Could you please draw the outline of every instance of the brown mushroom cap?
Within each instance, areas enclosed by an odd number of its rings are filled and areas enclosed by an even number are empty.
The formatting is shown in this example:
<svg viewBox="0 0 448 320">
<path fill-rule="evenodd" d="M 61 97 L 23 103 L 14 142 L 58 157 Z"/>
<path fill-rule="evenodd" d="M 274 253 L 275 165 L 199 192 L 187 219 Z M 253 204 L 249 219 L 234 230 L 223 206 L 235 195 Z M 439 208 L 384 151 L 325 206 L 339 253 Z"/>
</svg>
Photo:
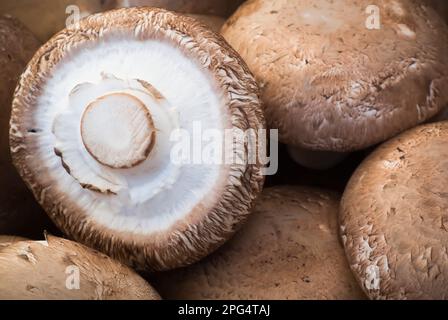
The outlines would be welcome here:
<svg viewBox="0 0 448 320">
<path fill-rule="evenodd" d="M 285 143 L 313 150 L 344 152 L 365 148 L 389 138 L 434 116 L 448 101 L 448 28 L 435 11 L 418 1 L 396 0 L 329 1 L 323 0 L 255 0 L 244 3 L 224 26 L 222 32 L 227 41 L 242 55 L 262 87 L 266 118 L 270 127 L 279 129 L 280 140 Z M 366 26 L 370 13 L 365 13 L 369 5 L 375 5 L 379 7 L 381 25 L 379 30 L 370 30 Z"/>
<path fill-rule="evenodd" d="M 39 43 L 29 30 L 24 27 L 18 20 L 5 16 L 0 16 L 0 131 L 0 234 L 19 234 L 32 237 L 42 234 L 43 230 L 50 225 L 50 221 L 42 210 L 35 202 L 32 195 L 28 190 L 13 166 L 9 149 L 9 123 L 13 93 L 20 74 L 39 46 Z"/>
<path fill-rule="evenodd" d="M 340 222 L 342 237 L 349 263 L 359 282 L 369 297 L 379 299 L 448 299 L 448 258 L 447 254 L 448 238 L 448 201 L 447 192 L 448 170 L 448 121 L 418 127 L 406 132 L 381 146 L 365 160 L 352 177 L 344 194 L 341 206 Z"/>
<path fill-rule="evenodd" d="M 23 178 L 31 188 L 36 198 L 59 227 L 72 238 L 108 254 L 129 265 L 150 270 L 163 270 L 190 264 L 202 258 L 226 241 L 246 218 L 256 197 L 261 190 L 264 180 L 261 163 L 206 165 L 173 165 L 169 158 L 163 157 L 154 165 L 168 167 L 158 176 L 152 161 L 170 145 L 160 143 L 159 135 L 170 135 L 158 126 L 160 119 L 153 119 L 157 130 L 157 142 L 145 162 L 128 169 L 113 169 L 100 164 L 79 147 L 79 124 L 77 120 L 79 105 L 72 105 L 71 100 L 84 99 L 83 92 L 95 93 L 109 86 L 125 85 L 151 101 L 149 109 L 168 114 L 172 123 L 189 128 L 194 119 L 204 125 L 216 125 L 218 129 L 243 130 L 265 128 L 264 121 L 255 80 L 242 60 L 221 37 L 193 19 L 163 10 L 147 8 L 130 8 L 110 11 L 83 19 L 78 29 L 65 30 L 54 37 L 39 50 L 22 76 L 13 104 L 10 140 L 15 164 Z M 127 78 L 123 80 L 106 74 L 117 69 Z M 73 153 L 82 152 L 80 158 L 80 162 L 73 161 Z M 163 83 L 160 93 L 150 82 Z M 130 56 L 134 52 L 142 60 L 137 63 Z M 148 55 L 164 60 L 163 64 L 151 59 Z M 72 148 L 70 138 L 76 140 L 76 149 Z M 100 52 L 102 59 L 96 61 L 95 52 Z M 165 178 L 164 172 L 175 173 Z M 188 79 L 180 84 L 176 79 Z M 146 174 L 153 175 L 144 180 Z"/>
<path fill-rule="evenodd" d="M 338 238 L 337 225 L 337 215 L 339 198 L 337 194 L 312 188 L 284 186 L 264 190 L 249 220 L 233 239 L 212 255 L 197 264 L 184 269 L 154 276 L 153 283 L 164 298 L 173 299 L 361 299 L 365 297 L 352 275 L 348 266 Z"/>
<path fill-rule="evenodd" d="M 46 241 L 24 241 L 13 243 L 6 247 L 0 248 L 0 299 L 27 299 L 36 300 L 40 299 L 51 300 L 117 300 L 121 299 L 138 300 L 156 300 L 160 299 L 157 292 L 139 276 L 127 267 L 102 254 L 74 242 L 51 236 L 48 236 Z M 72 280 L 68 277 L 79 271 L 79 288 L 70 285 Z"/>
<path fill-rule="evenodd" d="M 214 15 L 223 17 L 227 17 L 231 15 L 244 0 L 169 0 L 116 0 L 118 7 L 136 7 L 141 6 L 156 7 L 177 12 L 204 15 Z"/>
<path fill-rule="evenodd" d="M 94 13 L 114 8 L 115 4 L 115 0 L 41 0 L 37 1 L 23 0 L 15 0 L 13 1 L 0 1 L 0 14 L 9 14 L 17 18 L 28 28 L 33 31 L 40 41 L 45 42 L 52 36 L 66 27 L 66 22 L 71 20 L 70 17 L 73 13 L 69 9 L 67 13 L 67 8 L 72 9 L 68 6 L 77 6 L 81 17 Z"/>
</svg>

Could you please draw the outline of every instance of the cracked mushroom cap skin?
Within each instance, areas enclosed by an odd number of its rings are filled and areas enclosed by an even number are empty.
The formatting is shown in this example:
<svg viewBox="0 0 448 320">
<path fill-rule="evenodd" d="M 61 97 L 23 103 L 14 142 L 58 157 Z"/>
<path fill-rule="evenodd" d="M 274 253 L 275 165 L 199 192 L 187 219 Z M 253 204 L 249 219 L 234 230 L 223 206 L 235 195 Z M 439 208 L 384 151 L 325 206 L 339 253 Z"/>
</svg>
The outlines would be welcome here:
<svg viewBox="0 0 448 320">
<path fill-rule="evenodd" d="M 151 282 L 165 299 L 326 299 L 365 299 L 365 296 L 357 284 L 346 261 L 342 247 L 338 239 L 338 230 L 337 215 L 339 200 L 338 194 L 317 189 L 302 187 L 283 186 L 265 189 L 259 199 L 249 220 L 234 237 L 214 254 L 194 265 L 187 268 L 153 275 Z"/>
<path fill-rule="evenodd" d="M 446 184 L 448 177 L 448 121 L 421 126 L 408 131 L 379 147 L 357 170 L 348 185 L 341 204 L 340 223 L 341 233 L 349 263 L 359 282 L 370 298 L 375 299 L 447 299 L 448 258 L 446 250 L 448 240 L 447 231 L 447 218 L 448 202 Z"/>
<path fill-rule="evenodd" d="M 171 0 L 116 0 L 117 7 L 137 7 L 144 6 L 161 8 L 182 13 L 208 15 L 214 15 L 224 17 L 230 16 L 244 0 Z"/>
<path fill-rule="evenodd" d="M 435 11 L 417 1 L 396 0 L 392 1 L 350 0 L 337 1 L 313 0 L 254 0 L 245 2 L 222 28 L 222 35 L 242 56 L 257 79 L 262 91 L 262 99 L 265 104 L 265 115 L 270 127 L 279 129 L 280 139 L 283 143 L 317 151 L 349 152 L 365 148 L 385 140 L 434 116 L 448 101 L 448 28 Z M 379 7 L 381 28 L 370 30 L 365 27 L 371 13 L 365 11 L 370 4 Z"/>
<path fill-rule="evenodd" d="M 71 241 L 49 235 L 45 241 L 21 241 L 13 243 L 5 247 L 0 247 L 0 300 L 13 300 L 17 299 L 24 300 L 160 300 L 158 293 L 143 279 L 132 270 L 118 262 L 98 252 Z M 79 272 L 79 289 L 72 289 L 77 287 L 77 272 Z"/>
<path fill-rule="evenodd" d="M 204 162 L 197 166 L 193 160 L 184 162 L 176 158 L 180 141 L 169 138 L 194 136 L 194 124 L 200 125 L 204 133 L 208 130 L 241 130 L 265 128 L 256 82 L 245 64 L 221 37 L 193 19 L 160 9 L 131 8 L 115 10 L 89 17 L 81 21 L 79 29 L 62 31 L 39 50 L 22 76 L 13 103 L 10 138 L 15 165 L 39 202 L 59 227 L 72 238 L 139 269 L 164 270 L 187 265 L 197 261 L 216 249 L 232 235 L 249 214 L 250 209 L 264 182 L 261 164 L 241 164 L 237 161 L 218 163 Z M 235 157 L 248 151 L 248 143 L 237 138 L 229 150 L 226 143 L 225 154 Z M 104 107 L 116 111 L 104 112 Z M 91 123 L 97 115 L 97 125 Z M 141 134 L 141 127 L 148 134 Z"/>
<path fill-rule="evenodd" d="M 18 234 L 32 237 L 41 235 L 44 229 L 49 227 L 51 223 L 45 213 L 36 202 L 17 172 L 12 163 L 9 148 L 9 122 L 11 110 L 11 105 L 15 86 L 21 73 L 40 45 L 38 41 L 31 32 L 22 25 L 17 19 L 7 16 L 0 16 L 0 139 L 0 234 Z"/>
</svg>

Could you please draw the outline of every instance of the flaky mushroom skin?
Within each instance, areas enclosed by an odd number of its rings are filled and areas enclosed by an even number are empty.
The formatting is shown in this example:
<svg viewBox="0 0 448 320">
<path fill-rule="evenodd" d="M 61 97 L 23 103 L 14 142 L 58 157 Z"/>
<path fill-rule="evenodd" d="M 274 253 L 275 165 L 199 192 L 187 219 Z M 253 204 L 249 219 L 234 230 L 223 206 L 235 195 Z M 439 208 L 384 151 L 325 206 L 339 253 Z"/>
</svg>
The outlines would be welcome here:
<svg viewBox="0 0 448 320">
<path fill-rule="evenodd" d="M 14 167 L 10 156 L 9 145 L 9 123 L 13 93 L 19 77 L 26 65 L 40 45 L 37 39 L 17 20 L 11 17 L 0 16 L 0 139 L 0 234 L 19 234 L 29 236 L 36 236 L 42 233 L 51 223 L 43 211 L 35 202 L 32 195 L 27 189 Z"/>
<path fill-rule="evenodd" d="M 230 174 L 222 193 L 209 195 L 215 204 L 212 210 L 206 214 L 190 213 L 186 219 L 179 221 L 168 230 L 149 235 L 136 234 L 129 232 L 117 232 L 99 224 L 84 213 L 77 204 L 55 187 L 56 182 L 47 168 L 42 165 L 42 160 L 32 156 L 38 148 L 38 134 L 29 130 L 33 125 L 32 114 L 40 91 L 51 71 L 59 62 L 73 50 L 101 39 L 114 32 L 120 32 L 143 41 L 147 39 L 163 39 L 181 50 L 195 62 L 214 76 L 226 101 L 224 107 L 231 116 L 232 126 L 243 130 L 266 127 L 258 97 L 258 87 L 252 75 L 245 64 L 235 51 L 221 37 L 193 19 L 159 9 L 139 8 L 112 10 L 104 14 L 93 15 L 83 20 L 78 30 L 65 30 L 54 37 L 39 50 L 30 63 L 20 80 L 13 104 L 10 137 L 12 153 L 16 167 L 33 192 L 36 198 L 59 227 L 72 238 L 108 254 L 129 265 L 148 270 L 162 270 L 187 265 L 199 260 L 218 247 L 235 232 L 248 215 L 251 207 L 263 184 L 262 166 L 258 164 L 243 166 L 231 165 Z"/>
<path fill-rule="evenodd" d="M 448 121 L 418 127 L 406 132 L 381 146 L 358 168 L 348 185 L 341 204 L 340 224 L 342 238 L 350 265 L 363 289 L 372 299 L 448 299 L 448 258 L 447 254 L 448 236 L 447 214 L 448 210 L 447 184 L 448 176 Z"/>
<path fill-rule="evenodd" d="M 335 1 L 287 0 L 252 0 L 243 4 L 222 29 L 223 36 L 243 57 L 261 85 L 266 118 L 270 127 L 279 129 L 280 140 L 285 143 L 313 150 L 344 152 L 362 149 L 383 141 L 434 116 L 448 101 L 448 28 L 436 12 L 420 1 L 390 0 Z M 379 9 L 381 25 L 379 30 L 366 28 L 370 13 L 365 13 L 369 5 L 376 5 Z"/>
<path fill-rule="evenodd" d="M 366 299 L 351 273 L 338 238 L 337 214 L 339 203 L 339 196 L 334 193 L 317 189 L 302 187 L 283 186 L 265 189 L 259 199 L 249 220 L 233 238 L 215 253 L 197 264 L 187 268 L 153 276 L 151 281 L 164 298 L 173 299 L 328 299 Z"/>
<path fill-rule="evenodd" d="M 8 246 L 0 248 L 0 299 L 61 300 L 160 300 L 159 295 L 148 283 L 129 268 L 100 253 L 74 242 L 51 236 L 48 236 L 46 241 L 21 241 L 12 243 Z M 79 288 L 69 277 L 74 274 L 79 271 Z M 77 282 L 77 274 L 72 280 Z"/>
</svg>

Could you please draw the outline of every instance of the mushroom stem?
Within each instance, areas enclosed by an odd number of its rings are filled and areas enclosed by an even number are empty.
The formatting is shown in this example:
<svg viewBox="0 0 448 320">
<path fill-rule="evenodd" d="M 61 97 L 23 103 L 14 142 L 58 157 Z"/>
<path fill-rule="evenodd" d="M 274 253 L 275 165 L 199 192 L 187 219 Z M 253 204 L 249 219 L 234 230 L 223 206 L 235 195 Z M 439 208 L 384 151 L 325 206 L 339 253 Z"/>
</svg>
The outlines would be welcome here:
<svg viewBox="0 0 448 320">
<path fill-rule="evenodd" d="M 292 159 L 297 163 L 307 168 L 318 170 L 324 170 L 329 169 L 337 165 L 343 161 L 350 153 L 335 152 L 327 151 L 316 151 L 294 146 L 288 145 L 288 152 Z"/>
<path fill-rule="evenodd" d="M 97 99 L 87 107 L 82 117 L 81 124 L 81 134 L 84 145 L 93 158 L 102 164 L 112 168 L 130 168 L 139 164 L 145 160 L 151 151 L 154 144 L 155 136 L 155 129 L 151 115 L 147 108 L 141 100 L 127 93 L 114 93 L 103 96 Z"/>
</svg>

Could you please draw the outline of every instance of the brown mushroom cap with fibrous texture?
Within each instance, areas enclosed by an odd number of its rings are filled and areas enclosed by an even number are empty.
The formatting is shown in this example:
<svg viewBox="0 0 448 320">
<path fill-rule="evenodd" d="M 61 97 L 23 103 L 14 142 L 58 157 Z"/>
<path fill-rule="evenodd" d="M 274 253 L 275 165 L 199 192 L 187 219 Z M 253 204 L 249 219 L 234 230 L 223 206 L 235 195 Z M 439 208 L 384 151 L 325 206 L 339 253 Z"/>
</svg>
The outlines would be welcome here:
<svg viewBox="0 0 448 320">
<path fill-rule="evenodd" d="M 318 151 L 346 152 L 365 148 L 385 140 L 434 116 L 448 101 L 448 28 L 436 12 L 421 1 L 389 0 L 336 1 L 286 0 L 255 0 L 244 3 L 221 30 L 226 39 L 243 57 L 261 86 L 266 118 L 270 127 L 279 129 L 280 140 L 287 144 Z M 372 21 L 377 7 L 379 9 L 380 29 L 367 29 L 376 25 Z"/>
<path fill-rule="evenodd" d="M 41 234 L 51 223 L 43 211 L 35 202 L 32 195 L 28 190 L 13 166 L 9 149 L 9 123 L 13 93 L 19 77 L 26 65 L 40 45 L 37 39 L 16 19 L 5 16 L 0 16 L 0 234 L 18 234 L 32 237 Z"/>
<path fill-rule="evenodd" d="M 163 270 L 187 265 L 199 260 L 225 242 L 248 216 L 250 209 L 264 182 L 261 164 L 235 161 L 228 162 L 186 161 L 173 161 L 173 152 L 179 144 L 171 134 L 178 132 L 180 136 L 195 139 L 195 126 L 215 132 L 257 130 L 265 127 L 255 80 L 242 60 L 221 37 L 193 19 L 163 10 L 147 8 L 130 8 L 94 15 L 82 20 L 78 29 L 65 30 L 54 37 L 38 51 L 21 78 L 14 100 L 10 136 L 13 157 L 17 168 L 37 199 L 60 228 L 73 239 L 106 253 L 129 265 L 148 270 Z M 250 151 L 247 142 L 235 138 L 234 145 L 225 147 L 226 155 L 242 157 Z M 95 108 L 94 114 L 102 115 L 101 107 L 110 108 L 110 115 L 97 117 L 98 125 L 89 124 L 84 116 L 86 111 Z M 148 134 L 155 134 L 148 140 L 138 135 L 140 126 L 145 126 Z M 113 108 L 116 101 L 123 101 L 123 108 Z M 209 141 L 199 141 L 204 151 Z M 87 128 L 87 135 L 82 133 L 83 128 Z"/>
<path fill-rule="evenodd" d="M 406 132 L 382 145 L 363 162 L 351 179 L 344 194 L 341 206 L 340 219 L 341 233 L 349 263 L 359 282 L 369 297 L 377 299 L 448 299 L 448 258 L 447 254 L 448 236 L 447 214 L 448 210 L 447 184 L 448 178 L 448 122 L 441 122 L 418 127 Z"/>
<path fill-rule="evenodd" d="M 338 194 L 317 189 L 302 187 L 283 186 L 264 190 L 249 220 L 233 239 L 212 255 L 197 264 L 186 268 L 152 276 L 153 284 L 164 298 L 173 299 L 365 299 L 363 292 L 358 286 L 347 264 L 338 236 L 337 214 L 339 202 Z"/>
<path fill-rule="evenodd" d="M 0 14 L 10 14 L 18 19 L 37 36 L 40 41 L 45 42 L 52 36 L 66 27 L 67 22 L 73 24 L 75 15 L 79 13 L 80 18 L 84 17 L 90 14 L 104 11 L 115 7 L 115 0 L 25 0 L 14 0 L 12 1 L 0 1 Z"/>
<path fill-rule="evenodd" d="M 168 0 L 116 0 L 117 6 L 120 7 L 133 7 L 144 6 L 161 8 L 182 13 L 206 15 L 212 15 L 224 17 L 227 17 L 231 15 L 244 0 Z"/>
<path fill-rule="evenodd" d="M 0 248 L 0 299 L 63 300 L 160 300 L 157 292 L 143 279 L 129 268 L 100 253 L 76 243 L 49 235 L 45 241 L 21 241 L 12 243 L 8 246 Z"/>
</svg>

